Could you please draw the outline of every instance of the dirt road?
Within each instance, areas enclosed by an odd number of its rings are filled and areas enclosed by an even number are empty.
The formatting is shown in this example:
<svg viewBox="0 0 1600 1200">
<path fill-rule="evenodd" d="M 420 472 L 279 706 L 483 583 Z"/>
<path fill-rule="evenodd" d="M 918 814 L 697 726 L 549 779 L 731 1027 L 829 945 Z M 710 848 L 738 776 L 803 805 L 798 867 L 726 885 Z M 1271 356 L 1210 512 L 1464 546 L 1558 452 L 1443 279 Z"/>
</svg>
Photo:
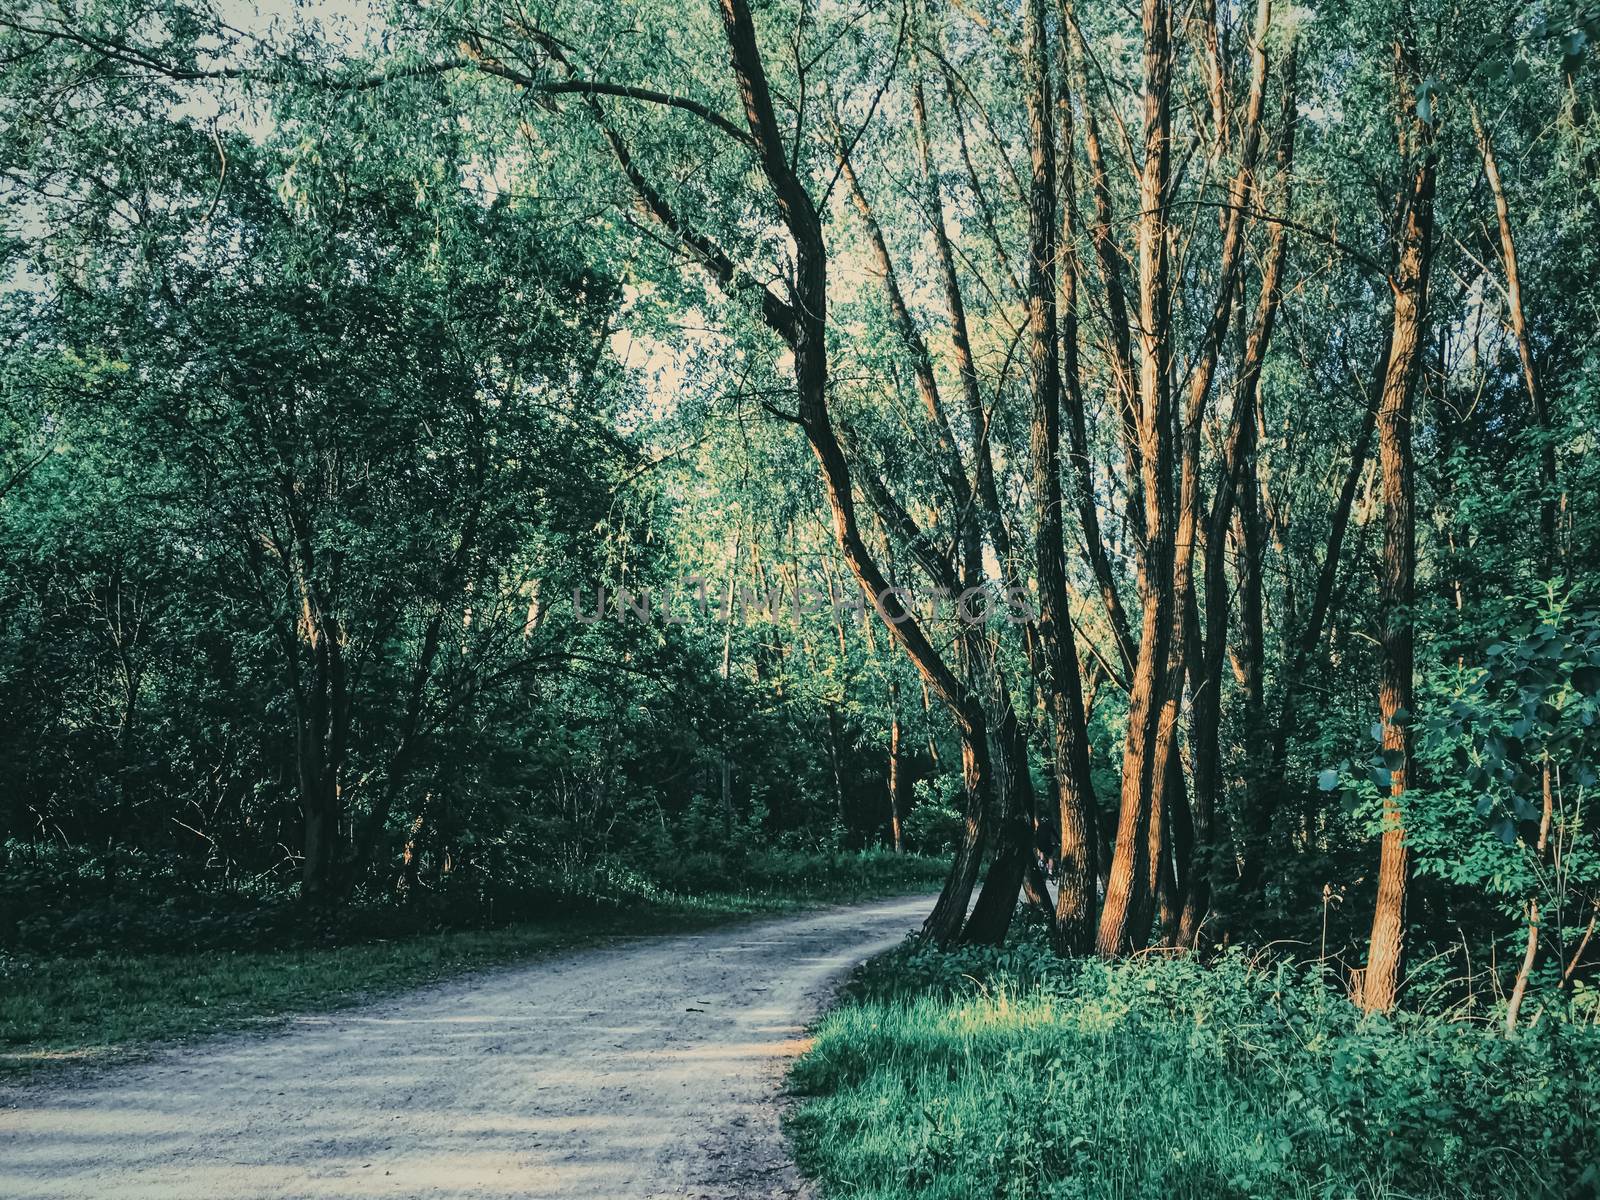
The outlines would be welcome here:
<svg viewBox="0 0 1600 1200">
<path fill-rule="evenodd" d="M 488 972 L 361 1009 L 295 1019 L 286 1029 L 172 1052 L 149 1064 L 115 1071 L 84 1087 L 36 1089 L 0 1097 L 0 1196 L 240 1200 L 253 1197 L 722 1198 L 788 1197 L 804 1194 L 783 1149 L 777 1100 L 785 1061 L 800 1050 L 803 1029 L 840 975 L 856 962 L 896 943 L 927 914 L 932 898 L 920 897 L 756 923 L 689 936 L 641 939 Z"/>
</svg>

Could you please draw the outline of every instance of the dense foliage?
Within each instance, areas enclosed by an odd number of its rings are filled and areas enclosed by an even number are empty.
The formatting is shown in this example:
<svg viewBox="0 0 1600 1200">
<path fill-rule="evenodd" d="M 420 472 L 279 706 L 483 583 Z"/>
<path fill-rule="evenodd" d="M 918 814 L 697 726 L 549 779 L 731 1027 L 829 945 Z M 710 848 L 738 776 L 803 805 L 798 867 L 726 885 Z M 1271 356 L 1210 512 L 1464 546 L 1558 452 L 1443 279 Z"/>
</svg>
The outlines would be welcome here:
<svg viewBox="0 0 1600 1200">
<path fill-rule="evenodd" d="M 5 496 L 0 502 L 0 774 L 4 779 L 0 936 L 33 946 L 213 940 L 215 924 L 248 941 L 289 920 L 276 901 L 297 889 L 487 917 L 537 911 L 540 898 L 576 892 L 642 900 L 650 889 L 766 888 L 851 867 L 806 852 L 875 840 L 883 764 L 849 713 L 830 726 L 815 703 L 791 704 L 776 678 L 718 677 L 718 629 L 582 619 L 603 587 L 669 588 L 700 564 L 672 512 L 681 492 L 653 471 L 675 424 L 649 414 L 644 377 L 613 350 L 624 284 L 578 229 L 535 207 L 457 187 L 476 167 L 460 101 L 435 86 L 398 109 L 382 96 L 354 106 L 311 89 L 240 99 L 224 121 L 187 111 L 184 95 L 83 55 L 22 54 L 5 79 L 10 287 L 4 297 Z"/>
<path fill-rule="evenodd" d="M 241 16 L 222 0 L 28 0 L 0 18 L 0 940 L 31 948 L 302 936 L 339 924 L 498 920 L 596 896 L 623 909 L 663 894 L 889 881 L 888 851 L 923 850 L 950 863 L 923 936 L 940 950 L 1003 945 L 1020 907 L 1062 959 L 1188 956 L 1159 968 L 1057 967 L 1009 1000 L 925 1000 L 841 1037 L 923 1065 L 838 1068 L 852 1104 L 944 1070 L 957 1045 L 990 1072 L 963 1101 L 999 1143 L 909 1125 L 885 1158 L 965 1166 L 892 1186 L 1050 1191 L 1109 1138 L 1126 1151 L 1088 1191 L 1437 1192 L 1440 1165 L 1554 1190 L 1581 1186 L 1594 1120 L 1579 1061 L 1600 953 L 1600 509 L 1600 118 L 1591 74 L 1600 18 L 1591 4 L 1381 0 L 1076 6 L 1071 0 L 412 3 Z M 1169 1122 L 1147 1148 L 1085 1107 L 1185 1087 L 1206 1128 Z M 1420 1017 L 1362 1026 L 1354 1014 L 1433 1014 L 1460 1006 L 1515 1041 Z M 1483 1134 L 1490 1096 L 1516 1114 L 1513 1129 Z M 1172 1148 L 1214 1136 L 1215 1149 L 1178 1163 Z"/>
</svg>

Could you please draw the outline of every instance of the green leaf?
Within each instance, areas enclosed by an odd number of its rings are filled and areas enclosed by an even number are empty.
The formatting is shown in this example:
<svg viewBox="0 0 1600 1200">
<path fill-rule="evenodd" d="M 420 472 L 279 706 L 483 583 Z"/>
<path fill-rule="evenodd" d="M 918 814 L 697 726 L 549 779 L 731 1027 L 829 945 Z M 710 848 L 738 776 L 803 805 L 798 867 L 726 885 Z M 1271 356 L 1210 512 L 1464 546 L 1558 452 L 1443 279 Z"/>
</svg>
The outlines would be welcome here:
<svg viewBox="0 0 1600 1200">
<path fill-rule="evenodd" d="M 1320 772 L 1318 776 L 1318 786 L 1321 791 L 1328 792 L 1337 789 L 1339 785 L 1339 772 L 1331 767 Z"/>
<path fill-rule="evenodd" d="M 1518 840 L 1514 823 L 1509 818 L 1503 818 L 1492 825 L 1492 832 L 1506 845 L 1514 844 Z"/>
</svg>

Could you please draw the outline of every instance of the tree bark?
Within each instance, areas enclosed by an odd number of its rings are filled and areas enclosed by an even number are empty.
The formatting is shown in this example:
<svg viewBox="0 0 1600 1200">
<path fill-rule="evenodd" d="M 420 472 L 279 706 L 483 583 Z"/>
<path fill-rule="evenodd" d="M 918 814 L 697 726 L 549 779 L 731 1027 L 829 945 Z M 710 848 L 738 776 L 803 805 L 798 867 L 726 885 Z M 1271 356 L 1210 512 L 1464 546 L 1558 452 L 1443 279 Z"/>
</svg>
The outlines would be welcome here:
<svg viewBox="0 0 1600 1200">
<path fill-rule="evenodd" d="M 903 727 L 900 708 L 900 690 L 898 681 L 891 679 L 889 684 L 890 740 L 888 763 L 888 792 L 890 815 L 890 841 L 893 852 L 897 854 L 903 853 L 903 823 L 907 807 L 905 793 L 908 777 L 903 760 Z"/>
<path fill-rule="evenodd" d="M 1516 1032 L 1521 1007 L 1534 968 L 1540 953 L 1541 909 L 1537 898 L 1530 898 L 1527 904 L 1527 929 L 1525 950 L 1508 1003 L 1505 1019 L 1505 1030 L 1508 1036 Z M 1545 867 L 1554 815 L 1554 799 L 1551 762 L 1547 751 L 1542 766 L 1542 811 L 1535 851 L 1541 867 Z M 1560 905 L 1558 900 L 1557 909 L 1558 926 L 1556 935 L 1558 959 L 1561 953 Z"/>
<path fill-rule="evenodd" d="M 1148 936 L 1153 896 L 1150 880 L 1152 840 L 1158 855 L 1164 852 L 1160 820 L 1152 820 L 1157 725 L 1165 700 L 1163 689 L 1172 621 L 1172 536 L 1169 243 L 1166 221 L 1170 173 L 1171 10 L 1167 0 L 1143 0 L 1143 94 L 1145 161 L 1140 176 L 1140 217 L 1138 225 L 1139 311 L 1138 457 L 1143 498 L 1144 538 L 1138 570 L 1142 612 L 1141 638 L 1131 683 L 1118 828 L 1097 937 L 1097 951 L 1107 957 L 1143 947 Z"/>
<path fill-rule="evenodd" d="M 1192 691 L 1193 818 L 1196 862 L 1179 925 L 1178 944 L 1193 949 L 1212 901 L 1213 875 L 1219 864 L 1213 830 L 1221 793 L 1220 721 L 1223 661 L 1227 647 L 1231 591 L 1226 570 L 1226 547 L 1244 471 L 1252 471 L 1261 375 L 1279 309 L 1287 229 L 1281 221 L 1270 225 L 1256 314 L 1248 337 L 1240 330 L 1243 346 L 1233 408 L 1223 443 L 1221 472 L 1205 522 L 1203 576 L 1205 599 L 1204 635 L 1191 665 Z M 1286 214 L 1291 210 L 1293 157 L 1298 110 L 1296 45 L 1292 43 L 1285 59 L 1277 167 L 1283 184 L 1281 203 Z M 1259 561 L 1246 565 L 1259 573 Z M 1263 189 L 1252 185 L 1252 191 L 1259 197 Z M 1260 735 L 1259 729 L 1246 734 L 1252 738 Z"/>
<path fill-rule="evenodd" d="M 995 706 L 995 849 L 983 887 L 962 932 L 963 943 L 1001 945 L 1012 922 L 1026 875 L 1035 858 L 1033 828 L 1034 801 L 1026 736 L 1020 725 L 1009 692 L 993 663 L 987 661 L 978 670 L 986 675 Z"/>
<path fill-rule="evenodd" d="M 1052 89 L 1042 0 L 1023 0 L 1023 54 L 1031 165 L 1028 232 L 1027 319 L 1030 385 L 1034 401 L 1030 440 L 1034 512 L 1034 548 L 1039 591 L 1038 633 L 1041 685 L 1051 720 L 1059 835 L 1056 929 L 1059 946 L 1069 953 L 1085 953 L 1092 944 L 1095 920 L 1095 801 L 1089 762 L 1086 721 L 1065 577 L 1060 448 L 1061 382 L 1057 320 L 1057 278 L 1056 163 Z"/>
<path fill-rule="evenodd" d="M 1124 679 L 1133 672 L 1134 648 L 1129 623 L 1101 530 L 1082 381 L 1079 317 L 1078 313 L 1080 265 L 1076 242 L 1082 223 L 1078 211 L 1075 164 L 1076 126 L 1071 82 L 1073 75 L 1068 29 L 1072 28 L 1063 3 L 1062 29 L 1057 41 L 1056 119 L 1058 192 L 1061 198 L 1061 230 L 1058 258 L 1059 297 L 1058 310 L 1062 388 L 1074 496 L 1085 553 L 1101 597 Z"/>
<path fill-rule="evenodd" d="M 1511 224 L 1510 211 L 1492 142 L 1474 104 L 1469 109 L 1496 211 L 1502 263 L 1506 277 L 1505 294 L 1512 332 L 1516 343 L 1532 417 L 1540 438 L 1539 453 L 1541 493 L 1540 500 L 1540 524 L 1543 567 L 1546 572 L 1554 570 L 1559 554 L 1556 525 L 1557 471 L 1552 419 L 1536 362 L 1524 312 L 1523 295 L 1516 246 Z"/>
<path fill-rule="evenodd" d="M 1265 44 L 1272 17 L 1271 0 L 1258 0 L 1251 46 L 1252 69 L 1241 131 L 1240 159 L 1228 191 L 1229 204 L 1223 218 L 1218 285 L 1212 311 L 1191 372 L 1183 419 L 1176 521 L 1173 535 L 1169 608 L 1171 624 L 1153 754 L 1148 863 L 1150 889 L 1155 893 L 1172 874 L 1173 864 L 1168 862 L 1178 801 L 1168 784 L 1182 782 L 1179 748 L 1179 719 L 1189 665 L 1187 624 L 1192 605 L 1194 549 L 1198 534 L 1202 428 L 1216 371 L 1233 313 L 1243 249 L 1244 214 L 1250 197 L 1256 192 L 1255 169 L 1260 146 L 1268 63 Z M 1166 894 L 1161 899 L 1163 931 L 1176 935 L 1183 900 Z"/>
<path fill-rule="evenodd" d="M 1367 964 L 1361 980 L 1359 1003 L 1368 1012 L 1393 1009 L 1403 983 L 1410 865 L 1404 825 L 1404 801 L 1410 768 L 1413 695 L 1413 618 L 1415 547 L 1411 413 L 1426 322 L 1427 287 L 1430 267 L 1436 163 L 1431 126 L 1418 118 L 1415 90 L 1418 80 L 1415 51 L 1405 30 L 1395 44 L 1396 71 L 1401 101 L 1400 153 L 1410 173 L 1394 287 L 1395 305 L 1389 362 L 1377 419 L 1385 516 L 1381 593 L 1382 621 L 1379 697 L 1384 749 L 1396 761 L 1384 807 L 1376 900 Z"/>
<path fill-rule="evenodd" d="M 298 790 L 303 810 L 302 900 L 316 908 L 333 900 L 339 883 L 336 878 L 343 812 L 342 775 L 348 744 L 351 702 L 343 653 L 343 631 L 332 611 L 315 552 L 311 518 L 304 508 L 299 483 L 283 478 L 281 485 L 291 544 L 282 552 L 292 599 L 298 610 L 298 644 L 288 648 L 298 715 L 296 758 Z M 303 645 L 309 668 L 302 673 L 298 662 Z"/>
</svg>

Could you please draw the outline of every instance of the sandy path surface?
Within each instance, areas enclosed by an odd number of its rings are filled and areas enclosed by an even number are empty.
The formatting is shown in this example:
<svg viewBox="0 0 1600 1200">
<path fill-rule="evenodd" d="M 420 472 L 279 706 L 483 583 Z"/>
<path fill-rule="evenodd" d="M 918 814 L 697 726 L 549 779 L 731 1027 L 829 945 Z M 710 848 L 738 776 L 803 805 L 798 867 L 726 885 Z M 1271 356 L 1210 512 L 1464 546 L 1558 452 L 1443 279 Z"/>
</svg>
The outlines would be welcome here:
<svg viewBox="0 0 1600 1200">
<path fill-rule="evenodd" d="M 805 1195 L 785 1151 L 779 1125 L 779 1095 L 786 1061 L 802 1049 L 803 1028 L 849 966 L 900 941 L 929 912 L 931 897 L 918 897 L 756 923 L 689 936 L 640 939 L 487 972 L 363 1008 L 296 1019 L 284 1029 L 173 1051 L 149 1064 L 114 1071 L 86 1086 L 27 1090 L 0 1096 L 0 1195 L 11 1200 L 39 1197 L 145 1197 L 162 1200 L 283 1197 L 757 1198 Z"/>
</svg>

